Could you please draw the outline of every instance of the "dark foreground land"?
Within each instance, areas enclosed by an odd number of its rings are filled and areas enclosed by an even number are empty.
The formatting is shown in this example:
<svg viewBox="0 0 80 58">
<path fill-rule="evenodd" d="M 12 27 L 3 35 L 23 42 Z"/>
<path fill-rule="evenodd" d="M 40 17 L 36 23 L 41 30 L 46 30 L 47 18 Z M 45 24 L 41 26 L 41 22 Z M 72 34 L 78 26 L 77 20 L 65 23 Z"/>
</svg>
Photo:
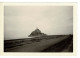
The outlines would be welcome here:
<svg viewBox="0 0 80 58">
<path fill-rule="evenodd" d="M 73 52 L 73 35 L 49 35 L 51 36 L 46 36 L 33 38 L 29 38 L 19 39 L 8 40 L 4 40 L 4 52 Z"/>
</svg>

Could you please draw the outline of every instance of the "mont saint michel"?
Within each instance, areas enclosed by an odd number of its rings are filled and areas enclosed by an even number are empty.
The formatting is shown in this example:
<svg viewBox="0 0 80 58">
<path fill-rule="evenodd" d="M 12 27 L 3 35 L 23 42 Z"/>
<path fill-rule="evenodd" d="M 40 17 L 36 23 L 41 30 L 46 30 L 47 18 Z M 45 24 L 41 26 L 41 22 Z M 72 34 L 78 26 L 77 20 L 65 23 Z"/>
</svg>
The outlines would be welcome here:
<svg viewBox="0 0 80 58">
<path fill-rule="evenodd" d="M 23 6 L 25 5 L 20 6 L 22 5 L 12 6 L 4 6 L 4 52 L 41 52 L 39 53 L 46 52 L 66 52 L 70 53 L 68 52 L 73 52 L 73 36 L 74 38 L 73 33 L 73 6 L 55 6 L 47 4 L 47 5 L 31 5 Z"/>
</svg>

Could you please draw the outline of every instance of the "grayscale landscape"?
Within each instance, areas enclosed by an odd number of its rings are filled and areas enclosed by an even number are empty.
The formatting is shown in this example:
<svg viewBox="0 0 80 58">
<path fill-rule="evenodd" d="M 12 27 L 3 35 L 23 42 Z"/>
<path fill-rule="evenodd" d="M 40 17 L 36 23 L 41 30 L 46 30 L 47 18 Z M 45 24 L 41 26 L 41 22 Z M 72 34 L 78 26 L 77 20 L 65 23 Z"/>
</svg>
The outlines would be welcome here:
<svg viewBox="0 0 80 58">
<path fill-rule="evenodd" d="M 5 6 L 4 9 L 4 52 L 73 52 L 73 36 L 74 38 L 73 33 L 73 7 L 71 6 Z"/>
</svg>

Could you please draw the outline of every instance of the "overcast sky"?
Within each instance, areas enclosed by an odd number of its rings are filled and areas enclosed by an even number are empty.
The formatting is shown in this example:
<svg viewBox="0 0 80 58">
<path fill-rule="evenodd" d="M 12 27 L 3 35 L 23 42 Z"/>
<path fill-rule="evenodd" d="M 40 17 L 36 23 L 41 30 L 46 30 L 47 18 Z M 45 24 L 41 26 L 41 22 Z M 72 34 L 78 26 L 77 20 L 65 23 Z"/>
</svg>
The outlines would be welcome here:
<svg viewBox="0 0 80 58">
<path fill-rule="evenodd" d="M 5 6 L 4 9 L 4 31 L 5 39 L 11 39 L 24 38 L 28 37 L 29 34 L 38 27 L 42 32 L 49 35 L 53 35 L 66 34 L 72 34 L 73 32 L 73 7 L 71 6 Z"/>
</svg>

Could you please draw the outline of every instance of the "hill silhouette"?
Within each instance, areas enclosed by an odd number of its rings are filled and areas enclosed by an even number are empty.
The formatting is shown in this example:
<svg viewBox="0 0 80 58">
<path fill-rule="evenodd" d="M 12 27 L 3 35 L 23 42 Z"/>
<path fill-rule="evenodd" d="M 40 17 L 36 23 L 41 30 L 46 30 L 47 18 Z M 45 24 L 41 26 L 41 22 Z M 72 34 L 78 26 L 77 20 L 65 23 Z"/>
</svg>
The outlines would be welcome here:
<svg viewBox="0 0 80 58">
<path fill-rule="evenodd" d="M 43 33 L 37 28 L 33 31 L 32 32 L 29 36 L 30 37 L 38 37 L 47 35 Z"/>
</svg>

